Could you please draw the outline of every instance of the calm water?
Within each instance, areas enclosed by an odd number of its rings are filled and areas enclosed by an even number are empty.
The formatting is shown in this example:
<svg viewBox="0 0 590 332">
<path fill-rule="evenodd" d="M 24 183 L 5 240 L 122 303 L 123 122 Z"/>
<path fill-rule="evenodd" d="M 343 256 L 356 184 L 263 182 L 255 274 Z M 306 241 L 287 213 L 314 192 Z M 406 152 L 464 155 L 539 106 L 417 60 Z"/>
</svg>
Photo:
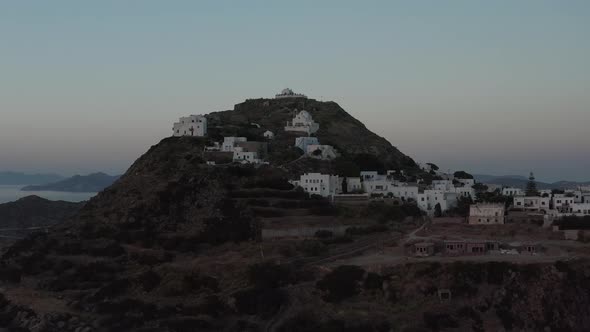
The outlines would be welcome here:
<svg viewBox="0 0 590 332">
<path fill-rule="evenodd" d="M 25 196 L 36 195 L 43 198 L 50 200 L 60 200 L 72 202 L 77 202 L 87 200 L 96 195 L 98 193 L 78 193 L 66 192 L 44 191 L 23 191 L 19 190 L 25 185 L 0 185 L 0 203 L 4 203 L 14 201 Z"/>
</svg>

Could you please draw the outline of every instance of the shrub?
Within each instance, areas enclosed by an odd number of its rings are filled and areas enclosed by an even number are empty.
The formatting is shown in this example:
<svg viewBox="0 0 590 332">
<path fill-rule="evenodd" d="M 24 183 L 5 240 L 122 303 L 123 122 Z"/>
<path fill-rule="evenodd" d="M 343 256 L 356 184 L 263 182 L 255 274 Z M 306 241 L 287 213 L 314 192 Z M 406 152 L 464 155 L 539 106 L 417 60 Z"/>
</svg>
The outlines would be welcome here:
<svg viewBox="0 0 590 332">
<path fill-rule="evenodd" d="M 276 288 L 285 285 L 294 281 L 295 277 L 295 270 L 289 265 L 279 265 L 272 262 L 266 262 L 252 265 L 248 269 L 248 277 L 250 284 L 258 288 Z"/>
<path fill-rule="evenodd" d="M 439 331 L 443 329 L 456 328 L 460 327 L 455 318 L 448 314 L 444 313 L 425 312 L 423 315 L 424 323 L 425 321 L 426 326 L 434 331 Z"/>
<path fill-rule="evenodd" d="M 324 239 L 321 242 L 327 245 L 336 244 L 342 244 L 349 243 L 353 242 L 353 240 L 350 236 L 346 235 L 342 235 L 344 236 L 338 236 L 330 238 Z"/>
<path fill-rule="evenodd" d="M 236 307 L 240 313 L 251 315 L 257 315 L 265 319 L 269 318 L 276 314 L 282 305 L 286 303 L 288 298 L 286 292 L 280 289 L 266 288 L 262 289 L 252 288 L 250 289 L 242 290 L 236 293 L 234 297 L 236 301 L 235 300 Z"/>
<path fill-rule="evenodd" d="M 304 240 L 299 244 L 299 248 L 298 249 L 306 256 L 311 256 L 309 257 L 317 256 L 321 255 L 326 252 L 327 248 L 326 247 L 322 242 L 315 240 Z"/>
<path fill-rule="evenodd" d="M 380 275 L 376 273 L 371 272 L 369 273 L 368 273 L 364 283 L 364 288 L 369 289 L 381 290 L 383 286 L 383 277 Z"/>
<path fill-rule="evenodd" d="M 331 205 L 328 205 L 324 206 L 320 206 L 314 207 L 309 209 L 309 213 L 314 215 L 323 216 L 334 216 L 338 214 L 338 209 L 335 207 Z"/>
<path fill-rule="evenodd" d="M 331 302 L 338 302 L 358 294 L 359 290 L 359 283 L 362 279 L 365 273 L 363 269 L 357 266 L 348 266 L 340 266 L 328 274 L 321 280 L 317 282 L 316 287 L 325 292 L 324 300 Z"/>
<path fill-rule="evenodd" d="M 317 232 L 316 230 L 315 236 L 316 238 L 323 239 L 332 238 L 334 234 L 333 233 L 332 231 L 326 230 L 318 230 Z"/>
<path fill-rule="evenodd" d="M 267 200 L 261 199 L 249 199 L 248 201 L 247 199 L 247 204 L 252 206 L 265 207 L 269 207 L 270 205 L 270 204 Z"/>
<path fill-rule="evenodd" d="M 388 231 L 390 229 L 385 225 L 370 225 L 372 226 L 356 227 L 350 227 L 345 230 L 346 235 L 367 235 L 369 234 Z"/>
</svg>

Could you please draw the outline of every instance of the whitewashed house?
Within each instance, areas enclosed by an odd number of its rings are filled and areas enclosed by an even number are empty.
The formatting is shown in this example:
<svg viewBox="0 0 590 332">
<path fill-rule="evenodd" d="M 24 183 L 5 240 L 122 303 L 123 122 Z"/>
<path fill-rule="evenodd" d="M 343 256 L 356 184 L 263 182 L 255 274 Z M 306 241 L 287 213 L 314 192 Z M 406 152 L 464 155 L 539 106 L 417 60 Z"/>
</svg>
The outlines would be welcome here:
<svg viewBox="0 0 590 332">
<path fill-rule="evenodd" d="M 333 196 L 339 192 L 342 187 L 342 183 L 338 176 L 326 174 L 316 173 L 306 173 L 303 175 L 301 175 L 299 180 L 295 181 L 291 181 L 292 185 L 298 186 L 304 189 L 307 193 L 319 195 L 324 197 L 328 197 Z"/>
<path fill-rule="evenodd" d="M 459 182 L 465 186 L 468 187 L 473 187 L 471 186 L 475 185 L 475 179 L 466 179 L 456 178 L 455 180 Z"/>
<path fill-rule="evenodd" d="M 202 137 L 207 135 L 207 118 L 202 115 L 191 115 L 187 117 L 180 117 L 179 122 L 173 123 L 173 136 L 189 136 Z"/>
<path fill-rule="evenodd" d="M 547 212 L 550 208 L 550 204 L 551 198 L 547 197 L 531 196 L 515 196 L 513 199 L 513 204 L 514 208 L 523 210 L 528 211 L 543 211 Z"/>
<path fill-rule="evenodd" d="M 222 151 L 225 152 L 233 152 L 235 147 L 238 142 L 247 142 L 247 138 L 245 137 L 224 137 L 224 141 L 222 145 Z"/>
<path fill-rule="evenodd" d="M 420 209 L 425 212 L 430 216 L 433 216 L 435 212 L 435 208 L 437 204 L 440 204 L 441 210 L 443 212 L 448 211 L 449 207 L 445 198 L 445 192 L 440 190 L 426 190 L 422 193 L 418 193 L 417 198 L 417 204 Z"/>
<path fill-rule="evenodd" d="M 519 188 L 510 187 L 506 187 L 502 189 L 502 195 L 505 196 L 509 196 L 513 197 L 516 196 L 520 196 L 524 194 L 523 190 Z"/>
<path fill-rule="evenodd" d="M 234 162 L 257 164 L 262 163 L 262 161 L 259 157 L 259 156 L 258 152 L 254 151 L 248 151 L 248 150 L 241 147 L 235 147 L 233 153 L 233 160 Z"/>
<path fill-rule="evenodd" d="M 452 180 L 433 180 L 432 182 L 432 186 L 434 190 L 449 191 L 453 191 L 454 189 L 454 185 Z"/>
<path fill-rule="evenodd" d="M 575 200 L 575 197 L 571 197 L 565 194 L 557 194 L 553 195 L 551 203 L 552 203 L 552 208 L 557 210 L 561 212 L 561 211 L 565 211 L 569 210 L 570 206 L 574 204 Z"/>
<path fill-rule="evenodd" d="M 363 181 L 362 186 L 363 184 L 363 189 L 366 193 L 371 194 L 381 194 L 385 196 L 386 195 L 390 192 L 390 187 L 393 187 L 393 184 L 388 180 L 384 178 L 380 178 L 382 179 L 371 180 L 367 181 L 367 180 Z"/>
<path fill-rule="evenodd" d="M 550 189 L 541 189 L 543 190 L 538 190 L 539 196 L 544 197 L 542 196 L 546 196 L 551 197 L 552 195 L 552 190 Z"/>
<path fill-rule="evenodd" d="M 361 192 L 363 191 L 362 184 L 360 177 L 346 177 L 347 192 L 350 193 Z"/>
<path fill-rule="evenodd" d="M 590 203 L 573 203 L 573 204 L 569 206 L 565 209 L 563 211 L 564 214 L 578 216 L 580 217 L 590 215 Z"/>
<path fill-rule="evenodd" d="M 303 110 L 294 117 L 292 121 L 288 121 L 284 131 L 304 132 L 309 135 L 314 133 L 319 130 L 319 124 L 313 121 L 311 114 L 304 110 Z"/>
<path fill-rule="evenodd" d="M 310 157 L 325 160 L 331 160 L 337 158 L 338 154 L 336 150 L 333 146 L 327 145 L 308 145 L 307 148 L 306 154 Z"/>
<path fill-rule="evenodd" d="M 216 151 L 220 151 L 221 149 L 221 144 L 218 142 L 213 142 L 213 145 L 204 147 L 204 151 L 211 152 Z"/>
<path fill-rule="evenodd" d="M 367 181 L 382 180 L 386 179 L 386 176 L 378 174 L 378 172 L 376 171 L 362 171 L 361 170 L 360 175 L 362 181 Z"/>
<path fill-rule="evenodd" d="M 274 139 L 275 135 L 272 131 L 268 130 L 264 132 L 263 135 L 266 139 L 270 139 L 268 140 Z"/>
<path fill-rule="evenodd" d="M 300 149 L 305 153 L 307 151 L 307 147 L 310 145 L 319 145 L 319 141 L 317 137 L 297 137 L 295 140 L 295 147 L 299 148 Z"/>
<path fill-rule="evenodd" d="M 491 225 L 504 224 L 505 220 L 505 208 L 504 204 L 472 204 L 470 207 L 469 220 L 469 224 L 474 225 Z"/>
<path fill-rule="evenodd" d="M 282 90 L 281 93 L 275 95 L 275 99 L 296 98 L 307 98 L 307 96 L 303 94 L 299 94 L 295 93 L 290 89 L 288 88 L 286 88 Z"/>
<path fill-rule="evenodd" d="M 582 203 L 583 201 L 583 195 L 582 191 L 576 190 L 577 191 L 573 191 L 574 196 L 575 200 L 574 202 L 577 203 Z"/>
<path fill-rule="evenodd" d="M 466 186 L 464 187 L 458 187 L 452 188 L 454 189 L 449 192 L 455 192 L 458 196 L 459 197 L 476 199 L 475 190 L 470 186 Z"/>
<path fill-rule="evenodd" d="M 416 186 L 393 186 L 389 188 L 389 192 L 391 192 L 392 193 L 394 197 L 399 198 L 405 201 L 411 200 L 416 201 L 418 196 L 419 190 L 420 189 Z"/>
</svg>

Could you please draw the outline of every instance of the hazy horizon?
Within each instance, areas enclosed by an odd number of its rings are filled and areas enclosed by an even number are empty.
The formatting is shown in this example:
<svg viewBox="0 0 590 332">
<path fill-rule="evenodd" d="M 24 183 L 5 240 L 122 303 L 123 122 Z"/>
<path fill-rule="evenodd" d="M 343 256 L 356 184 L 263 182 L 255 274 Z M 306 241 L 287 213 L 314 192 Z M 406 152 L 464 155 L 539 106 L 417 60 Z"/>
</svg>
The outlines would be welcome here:
<svg viewBox="0 0 590 332">
<path fill-rule="evenodd" d="M 590 147 L 587 127 L 590 123 L 590 40 L 590 3 L 585 1 L 455 1 L 444 4 L 434 1 L 378 1 L 358 3 L 351 1 L 244 2 L 214 1 L 104 1 L 93 3 L 70 1 L 0 3 L 0 71 L 0 170 L 69 175 L 101 171 L 120 175 L 147 149 L 172 133 L 172 123 L 181 115 L 207 113 L 229 109 L 248 98 L 271 97 L 286 86 L 320 100 L 333 100 L 370 129 L 419 162 L 436 162 L 441 168 L 482 174 L 526 176 L 532 170 L 540 181 L 574 180 L 590 181 Z"/>
</svg>

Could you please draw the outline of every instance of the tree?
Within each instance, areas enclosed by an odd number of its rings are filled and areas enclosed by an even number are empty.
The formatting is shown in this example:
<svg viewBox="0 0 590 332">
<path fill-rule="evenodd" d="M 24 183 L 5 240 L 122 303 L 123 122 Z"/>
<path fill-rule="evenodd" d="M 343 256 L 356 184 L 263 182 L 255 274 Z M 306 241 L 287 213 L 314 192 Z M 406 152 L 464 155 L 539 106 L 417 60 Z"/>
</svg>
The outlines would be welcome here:
<svg viewBox="0 0 590 332">
<path fill-rule="evenodd" d="M 464 171 L 457 171 L 454 173 L 454 177 L 460 179 L 473 179 L 474 177 L 470 174 Z"/>
<path fill-rule="evenodd" d="M 526 196 L 537 196 L 539 195 L 539 191 L 537 190 L 537 186 L 535 180 L 535 178 L 533 172 L 531 172 L 529 178 L 529 180 L 526 187 Z"/>
<path fill-rule="evenodd" d="M 441 217 L 442 215 L 442 209 L 440 203 L 437 203 L 435 206 L 434 212 L 434 216 L 437 217 Z"/>
<path fill-rule="evenodd" d="M 348 193 L 347 178 L 348 177 L 343 177 L 342 186 L 342 192 L 343 194 L 347 194 Z"/>
<path fill-rule="evenodd" d="M 427 165 L 429 165 L 431 169 L 431 170 L 436 171 L 440 170 L 439 169 L 439 167 L 433 163 L 427 163 Z"/>
<path fill-rule="evenodd" d="M 486 194 L 489 187 L 487 185 L 480 183 L 477 183 L 471 187 L 475 190 L 476 197 L 478 201 L 482 201 L 483 196 Z"/>
</svg>

